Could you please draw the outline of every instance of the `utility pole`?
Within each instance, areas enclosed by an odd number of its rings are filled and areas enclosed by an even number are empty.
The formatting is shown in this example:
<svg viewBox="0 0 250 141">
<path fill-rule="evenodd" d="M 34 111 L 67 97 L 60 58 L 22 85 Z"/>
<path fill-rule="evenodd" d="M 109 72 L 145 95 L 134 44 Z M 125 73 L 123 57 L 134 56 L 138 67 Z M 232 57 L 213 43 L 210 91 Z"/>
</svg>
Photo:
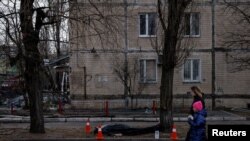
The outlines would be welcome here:
<svg viewBox="0 0 250 141">
<path fill-rule="evenodd" d="M 212 0 L 212 5 L 211 9 L 212 15 L 212 47 L 211 51 L 212 67 L 212 91 L 211 89 L 212 95 L 211 94 L 212 98 L 212 110 L 216 109 L 215 108 L 215 90 L 216 86 L 215 81 L 216 83 L 216 78 L 215 74 L 216 76 L 215 69 L 216 69 L 215 66 L 215 0 Z"/>
</svg>

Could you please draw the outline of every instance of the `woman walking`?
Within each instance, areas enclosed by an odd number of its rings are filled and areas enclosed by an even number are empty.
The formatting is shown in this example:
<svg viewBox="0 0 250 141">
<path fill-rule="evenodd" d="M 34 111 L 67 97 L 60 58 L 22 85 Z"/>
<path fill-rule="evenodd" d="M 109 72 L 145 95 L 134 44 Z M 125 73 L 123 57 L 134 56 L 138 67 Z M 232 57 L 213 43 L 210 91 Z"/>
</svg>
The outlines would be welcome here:
<svg viewBox="0 0 250 141">
<path fill-rule="evenodd" d="M 195 86 L 192 86 L 191 89 L 191 93 L 193 97 L 193 101 L 190 107 L 190 111 L 189 114 L 192 115 L 194 114 L 193 107 L 192 105 L 196 102 L 199 101 L 203 102 L 202 103 L 203 109 L 205 109 L 205 105 L 204 94 L 199 87 Z"/>
</svg>

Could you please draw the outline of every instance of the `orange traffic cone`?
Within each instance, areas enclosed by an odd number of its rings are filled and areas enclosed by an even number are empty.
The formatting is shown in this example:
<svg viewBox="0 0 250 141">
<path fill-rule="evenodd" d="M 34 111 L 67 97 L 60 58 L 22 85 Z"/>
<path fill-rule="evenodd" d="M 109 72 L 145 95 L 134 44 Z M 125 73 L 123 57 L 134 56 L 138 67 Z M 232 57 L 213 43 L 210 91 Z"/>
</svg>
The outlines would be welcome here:
<svg viewBox="0 0 250 141">
<path fill-rule="evenodd" d="M 89 135 L 91 130 L 91 128 L 89 118 L 88 119 L 85 126 L 85 131 L 86 135 Z"/>
<path fill-rule="evenodd" d="M 102 132 L 101 125 L 99 125 L 98 128 L 98 132 L 96 138 L 98 140 L 103 140 L 104 138 Z"/>
<path fill-rule="evenodd" d="M 171 139 L 173 140 L 177 140 L 178 139 L 177 135 L 177 131 L 175 125 L 173 125 L 172 132 L 170 136 Z"/>
</svg>

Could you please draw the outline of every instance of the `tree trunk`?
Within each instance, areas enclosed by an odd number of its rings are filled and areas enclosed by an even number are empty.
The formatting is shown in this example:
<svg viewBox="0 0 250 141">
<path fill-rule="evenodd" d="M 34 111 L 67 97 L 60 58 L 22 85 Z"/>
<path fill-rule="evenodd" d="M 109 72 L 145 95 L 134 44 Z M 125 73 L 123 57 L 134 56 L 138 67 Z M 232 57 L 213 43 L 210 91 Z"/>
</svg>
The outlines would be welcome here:
<svg viewBox="0 0 250 141">
<path fill-rule="evenodd" d="M 160 98 L 160 121 L 161 129 L 165 132 L 171 132 L 173 122 L 172 109 L 172 101 L 173 93 L 172 89 L 173 83 L 173 70 L 171 70 L 167 72 L 162 72 L 162 76 L 161 83 L 162 84 L 160 90 L 161 91 Z"/>
<path fill-rule="evenodd" d="M 160 121 L 161 129 L 165 132 L 171 132 L 173 122 L 172 111 L 173 91 L 173 82 L 175 62 L 175 53 L 176 51 L 175 46 L 177 42 L 177 39 L 175 38 L 171 38 L 174 36 L 175 32 L 170 28 L 171 29 L 168 28 L 167 32 L 166 32 L 164 44 L 163 55 L 162 75 L 161 79 L 160 96 Z M 171 27 L 171 24 L 169 24 L 169 27 Z"/>
<path fill-rule="evenodd" d="M 22 0 L 20 6 L 20 20 L 22 36 L 22 40 L 24 45 L 24 49 L 25 67 L 25 77 L 24 77 L 27 87 L 26 86 L 29 97 L 30 107 L 30 117 L 31 121 L 30 126 L 30 132 L 33 133 L 43 133 L 45 132 L 44 127 L 44 123 L 42 105 L 42 97 L 40 81 L 41 81 L 40 77 L 42 72 L 43 72 L 41 67 L 42 61 L 39 50 L 38 51 L 39 36 L 39 32 L 41 28 L 43 19 L 41 15 L 40 15 L 42 11 L 37 12 L 36 22 L 35 23 L 35 27 L 33 26 L 34 24 L 34 19 L 32 18 L 34 13 L 33 4 L 34 0 Z"/>
<path fill-rule="evenodd" d="M 45 133 L 44 126 L 43 112 L 42 103 L 42 95 L 40 87 L 41 87 L 41 73 L 40 69 L 41 70 L 40 66 L 41 60 L 40 62 L 40 57 L 36 55 L 37 56 L 30 55 L 30 58 L 27 58 L 26 61 L 26 65 L 25 80 L 28 87 L 27 92 L 28 90 L 30 109 L 30 120 L 31 118 L 30 131 L 32 133 Z M 30 46 L 34 47 L 34 51 L 33 49 L 32 52 L 37 52 L 39 51 L 35 49 L 37 45 L 38 44 L 34 44 L 33 46 L 30 44 L 24 44 L 27 45 L 29 48 Z M 30 53 L 33 54 L 38 54 L 36 53 Z"/>
<path fill-rule="evenodd" d="M 158 0 L 158 13 L 160 18 L 160 22 L 163 28 L 164 32 L 164 41 L 162 67 L 162 75 L 161 79 L 160 96 L 160 122 L 161 130 L 164 132 L 171 132 L 173 123 L 172 105 L 173 97 L 173 87 L 174 69 L 176 66 L 177 51 L 176 53 L 177 42 L 179 41 L 179 32 L 182 19 L 183 15 L 184 17 L 184 12 L 187 6 L 191 1 L 192 0 L 168 0 L 168 17 L 167 24 L 165 21 L 163 17 L 164 13 L 162 13 L 161 8 L 161 2 L 162 1 Z"/>
<path fill-rule="evenodd" d="M 43 112 L 42 103 L 42 95 L 41 91 L 37 90 L 39 89 L 39 86 L 35 83 L 37 83 L 37 77 L 35 76 L 32 81 L 31 80 L 28 84 L 30 85 L 29 93 L 30 107 L 30 120 L 31 118 L 30 131 L 32 133 L 45 133 L 44 126 Z M 33 81 L 33 85 L 32 83 Z"/>
</svg>

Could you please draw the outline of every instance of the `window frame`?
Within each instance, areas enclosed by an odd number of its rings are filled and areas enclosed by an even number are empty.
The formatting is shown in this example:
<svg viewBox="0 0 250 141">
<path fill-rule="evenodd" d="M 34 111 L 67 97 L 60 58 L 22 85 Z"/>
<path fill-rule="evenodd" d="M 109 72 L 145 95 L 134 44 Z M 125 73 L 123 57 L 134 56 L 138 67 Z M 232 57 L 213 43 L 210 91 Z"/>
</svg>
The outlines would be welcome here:
<svg viewBox="0 0 250 141">
<path fill-rule="evenodd" d="M 139 78 L 139 83 L 145 83 L 143 84 L 147 83 L 149 84 L 156 83 L 157 83 L 157 74 L 158 76 L 157 69 L 157 59 L 153 58 L 142 58 L 137 61 L 139 61 L 138 65 L 139 63 L 139 76 L 138 74 Z M 147 62 L 148 60 L 152 60 L 155 61 L 155 69 L 154 67 L 155 71 L 155 80 L 153 81 L 149 81 L 145 78 L 147 78 L 146 66 L 147 68 Z M 143 82 L 141 79 L 141 65 L 140 67 L 141 63 L 139 62 L 143 61 L 144 70 L 143 71 Z"/>
<path fill-rule="evenodd" d="M 155 12 L 150 12 L 146 13 L 139 13 L 138 23 L 140 23 L 138 25 L 139 29 L 138 27 L 139 31 L 139 37 L 156 37 L 156 30 L 154 35 L 149 35 L 149 14 L 155 14 L 155 31 L 156 29 L 156 19 L 157 13 Z M 144 30 L 146 30 L 146 34 L 141 34 L 140 30 L 141 32 L 141 23 L 140 19 L 141 21 L 140 17 L 141 15 L 145 15 L 146 17 L 145 16 L 146 22 L 145 20 L 146 26 L 145 24 L 146 29 Z"/>
<path fill-rule="evenodd" d="M 200 37 L 201 37 L 201 16 L 200 12 L 186 12 L 184 15 L 184 20 L 187 13 L 188 14 L 190 15 L 189 22 L 189 27 L 190 25 L 189 29 L 190 27 L 189 35 L 186 35 L 186 31 L 184 29 L 184 37 L 195 37 L 193 38 L 197 37 L 195 38 Z M 192 23 L 193 19 L 192 21 L 193 17 L 194 16 L 191 16 L 195 14 L 198 14 L 199 20 L 199 25 L 198 29 L 199 27 L 199 31 L 198 35 L 191 35 L 191 34 L 193 27 L 192 25 L 193 21 Z"/>
<path fill-rule="evenodd" d="M 201 59 L 197 58 L 189 58 L 187 59 L 186 59 L 183 65 L 182 70 L 182 78 L 184 83 L 200 83 L 201 81 L 201 76 L 202 78 L 201 71 Z M 193 79 L 193 62 L 194 60 L 198 60 L 199 64 L 199 68 L 198 69 L 199 74 L 198 77 L 200 77 L 196 80 Z M 190 79 L 185 79 L 184 72 L 185 74 L 185 64 L 187 60 L 191 60 L 191 66 L 190 69 L 191 67 L 190 73 L 191 71 Z"/>
</svg>

